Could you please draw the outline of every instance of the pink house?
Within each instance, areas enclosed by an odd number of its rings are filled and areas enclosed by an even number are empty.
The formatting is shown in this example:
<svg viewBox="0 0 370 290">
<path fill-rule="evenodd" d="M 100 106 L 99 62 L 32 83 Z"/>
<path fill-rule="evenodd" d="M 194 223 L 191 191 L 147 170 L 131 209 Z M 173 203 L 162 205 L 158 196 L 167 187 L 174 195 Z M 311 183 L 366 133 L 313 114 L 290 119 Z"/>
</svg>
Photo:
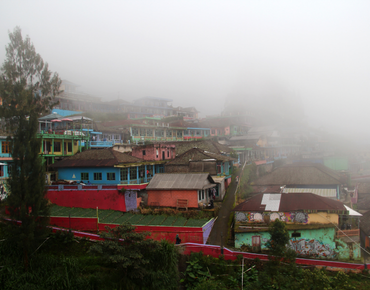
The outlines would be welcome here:
<svg viewBox="0 0 370 290">
<path fill-rule="evenodd" d="M 151 144 L 133 147 L 132 150 L 132 156 L 145 160 L 155 161 L 164 160 L 170 160 L 175 158 L 176 154 L 175 149 L 175 145 L 171 145 L 163 143 L 159 143 L 157 144 Z"/>
</svg>

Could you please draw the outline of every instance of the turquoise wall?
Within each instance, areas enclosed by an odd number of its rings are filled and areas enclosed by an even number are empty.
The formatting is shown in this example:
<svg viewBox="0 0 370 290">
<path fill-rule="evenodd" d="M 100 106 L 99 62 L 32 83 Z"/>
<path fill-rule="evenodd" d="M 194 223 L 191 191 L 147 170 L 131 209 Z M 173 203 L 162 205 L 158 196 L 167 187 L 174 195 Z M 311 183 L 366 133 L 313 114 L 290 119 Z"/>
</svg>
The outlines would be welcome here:
<svg viewBox="0 0 370 290">
<path fill-rule="evenodd" d="M 352 252 L 352 259 L 361 259 L 361 252 L 359 247 L 355 245 L 350 246 L 341 240 L 335 238 L 336 234 L 336 228 L 322 228 L 320 229 L 296 230 L 295 233 L 300 233 L 302 237 L 291 238 L 288 246 L 297 252 L 298 256 L 302 256 L 316 258 L 322 258 L 346 260 L 350 259 L 350 252 Z M 243 244 L 252 246 L 252 236 L 261 236 L 261 249 L 267 249 L 266 244 L 270 237 L 269 232 L 259 232 L 257 233 L 235 233 L 235 247 L 240 248 Z M 288 231 L 290 238 L 294 231 Z"/>
</svg>

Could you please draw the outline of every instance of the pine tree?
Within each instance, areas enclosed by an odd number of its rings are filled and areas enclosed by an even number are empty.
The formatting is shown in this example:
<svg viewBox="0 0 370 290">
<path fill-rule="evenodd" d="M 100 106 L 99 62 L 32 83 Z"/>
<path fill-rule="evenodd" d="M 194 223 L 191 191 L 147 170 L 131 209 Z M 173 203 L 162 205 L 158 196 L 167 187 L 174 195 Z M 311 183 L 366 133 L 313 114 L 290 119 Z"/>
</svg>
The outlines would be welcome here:
<svg viewBox="0 0 370 290">
<path fill-rule="evenodd" d="M 9 139 L 13 160 L 8 181 L 10 192 L 6 201 L 11 219 L 21 221 L 20 225 L 9 223 L 7 229 L 7 241 L 12 242 L 23 254 L 25 269 L 27 269 L 30 253 L 40 245 L 45 238 L 48 232 L 47 228 L 49 212 L 45 195 L 45 174 L 40 153 L 41 140 L 37 139 L 38 119 L 41 114 L 49 111 L 54 104 L 54 98 L 57 94 L 61 82 L 57 74 L 52 75 L 47 65 L 36 51 L 28 36 L 23 40 L 20 28 L 16 27 L 13 33 L 9 32 L 10 42 L 6 48 L 6 58 L 1 69 L 0 84 L 0 95 L 2 102 L 0 109 L 0 116 L 3 122 L 4 129 L 12 135 Z"/>
</svg>

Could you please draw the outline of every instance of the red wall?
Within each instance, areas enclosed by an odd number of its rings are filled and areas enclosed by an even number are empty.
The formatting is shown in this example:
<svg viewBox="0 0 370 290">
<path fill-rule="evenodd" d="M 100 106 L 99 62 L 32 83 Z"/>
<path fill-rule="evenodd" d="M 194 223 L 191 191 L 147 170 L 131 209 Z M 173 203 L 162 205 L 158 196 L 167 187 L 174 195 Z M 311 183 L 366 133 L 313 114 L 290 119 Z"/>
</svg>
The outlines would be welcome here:
<svg viewBox="0 0 370 290">
<path fill-rule="evenodd" d="M 197 191 L 195 190 L 155 190 L 157 191 L 151 190 L 147 190 L 148 196 L 148 205 L 156 204 L 160 206 L 172 207 L 176 207 L 177 203 L 177 199 L 187 199 L 188 201 L 188 207 L 193 208 L 198 208 L 198 198 Z"/>
<path fill-rule="evenodd" d="M 54 204 L 61 206 L 67 207 L 90 208 L 109 209 L 122 211 L 126 212 L 125 199 L 124 195 L 118 193 L 118 190 L 62 190 L 64 191 L 50 190 L 50 188 L 47 192 L 47 198 Z"/>
<path fill-rule="evenodd" d="M 75 229 L 85 231 L 97 231 L 98 226 L 97 219 L 98 218 L 79 218 L 71 217 L 70 219 L 67 217 L 50 217 L 50 225 L 54 225 L 59 227 Z"/>
<path fill-rule="evenodd" d="M 177 227 L 155 226 L 135 226 L 135 232 L 145 232 L 149 233 L 148 238 L 156 240 L 161 240 L 165 239 L 171 242 L 175 243 L 177 233 L 182 241 L 182 243 L 188 242 L 199 243 L 203 243 L 203 231 L 201 227 Z M 100 223 L 97 226 L 97 218 L 78 218 L 58 217 L 50 217 L 50 224 L 55 226 L 80 230 L 91 231 L 96 232 L 99 225 L 99 231 L 106 231 L 106 227 L 113 228 L 119 226 L 115 224 L 104 224 Z"/>
</svg>

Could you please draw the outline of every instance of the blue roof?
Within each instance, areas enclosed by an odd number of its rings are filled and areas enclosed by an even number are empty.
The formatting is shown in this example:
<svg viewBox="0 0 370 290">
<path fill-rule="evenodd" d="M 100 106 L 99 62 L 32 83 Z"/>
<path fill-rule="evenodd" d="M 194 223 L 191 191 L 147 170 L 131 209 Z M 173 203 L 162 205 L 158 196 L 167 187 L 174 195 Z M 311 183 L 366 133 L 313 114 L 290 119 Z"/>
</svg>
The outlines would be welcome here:
<svg viewBox="0 0 370 290">
<path fill-rule="evenodd" d="M 82 112 L 68 110 L 56 109 L 52 109 L 52 113 L 56 113 L 64 117 L 67 116 L 69 116 L 84 113 Z"/>
</svg>

